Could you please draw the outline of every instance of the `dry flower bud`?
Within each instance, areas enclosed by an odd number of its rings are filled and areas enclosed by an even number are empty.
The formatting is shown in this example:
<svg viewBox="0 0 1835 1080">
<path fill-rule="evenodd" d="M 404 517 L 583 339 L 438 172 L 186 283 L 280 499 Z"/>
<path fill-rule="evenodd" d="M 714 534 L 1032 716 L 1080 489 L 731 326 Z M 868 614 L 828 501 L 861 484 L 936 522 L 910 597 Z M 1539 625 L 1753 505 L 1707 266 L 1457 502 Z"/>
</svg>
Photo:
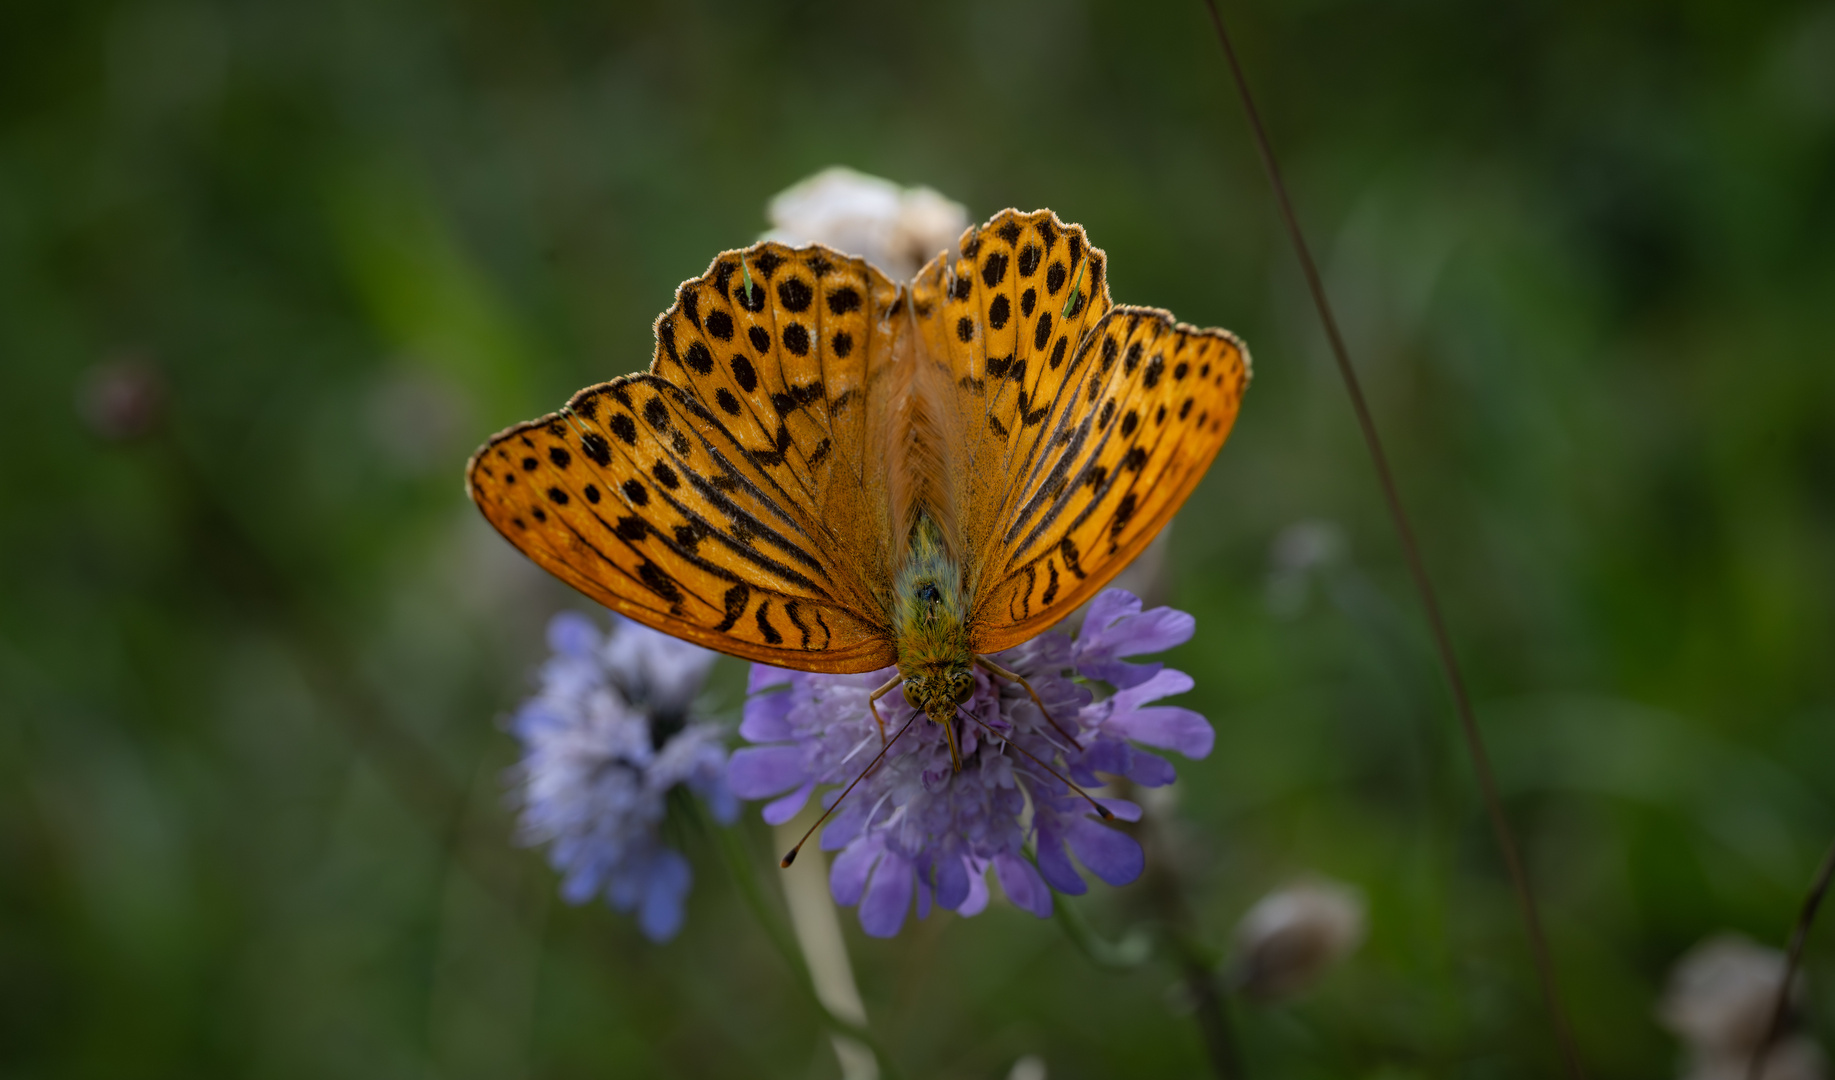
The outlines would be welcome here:
<svg viewBox="0 0 1835 1080">
<path fill-rule="evenodd" d="M 1778 1041 L 1768 1056 L 1759 1080 L 1827 1080 L 1826 1058 L 1818 1044 L 1806 1035 L 1796 1035 Z M 1691 1053 L 1683 1076 L 1684 1080 L 1748 1080 L 1752 1049 L 1743 1049 L 1737 1052 L 1725 1050 Z"/>
<path fill-rule="evenodd" d="M 95 365 L 89 370 L 77 394 L 77 411 L 95 434 L 110 441 L 123 442 L 146 436 L 157 426 L 163 415 L 165 400 L 164 384 L 157 369 L 146 359 L 137 355 L 127 355 Z"/>
<path fill-rule="evenodd" d="M 1364 899 L 1356 889 L 1336 882 L 1320 880 L 1293 885 L 1266 895 L 1247 912 L 1236 928 L 1231 982 L 1242 992 L 1257 999 L 1270 1000 L 1292 997 L 1310 988 L 1324 973 L 1360 946 L 1367 930 Z"/>
<path fill-rule="evenodd" d="M 1700 943 L 1677 962 L 1656 1013 L 1661 1023 L 1695 1050 L 1745 1056 L 1763 1037 L 1769 1025 L 1786 959 L 1780 951 L 1760 946 L 1738 934 L 1721 934 Z M 1793 987 L 1793 998 L 1801 998 L 1803 985 L 1800 977 Z"/>
</svg>

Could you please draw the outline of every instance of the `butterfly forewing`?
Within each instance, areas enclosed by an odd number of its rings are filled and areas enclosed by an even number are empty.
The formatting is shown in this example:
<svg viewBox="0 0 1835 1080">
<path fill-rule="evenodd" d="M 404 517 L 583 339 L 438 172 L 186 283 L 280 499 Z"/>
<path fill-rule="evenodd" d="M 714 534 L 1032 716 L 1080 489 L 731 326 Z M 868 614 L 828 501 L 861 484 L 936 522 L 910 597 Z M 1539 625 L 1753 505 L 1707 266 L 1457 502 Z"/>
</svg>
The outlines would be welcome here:
<svg viewBox="0 0 1835 1080">
<path fill-rule="evenodd" d="M 966 453 L 963 542 L 973 595 L 972 638 L 977 651 L 992 652 L 1025 641 L 1069 614 L 1131 561 L 1185 500 L 1226 438 L 1248 379 L 1247 354 L 1233 334 L 1178 324 L 1163 310 L 1110 307 L 1102 251 L 1089 248 L 1081 228 L 1065 225 L 1048 212 L 1027 215 L 1007 211 L 965 237 L 951 275 L 940 260 L 929 265 L 912 288 L 921 318 L 925 298 L 944 297 L 919 325 L 928 356 L 950 366 L 967 430 L 983 429 L 962 442 Z"/>
<path fill-rule="evenodd" d="M 1003 544 L 1001 525 L 1024 492 L 1023 481 L 1044 455 L 1049 431 L 1046 422 L 1073 373 L 1076 343 L 1110 307 L 1101 251 L 1091 248 L 1081 227 L 1060 222 L 1049 210 L 1026 215 L 1009 210 L 964 236 L 955 253 L 926 266 L 912 286 L 926 358 L 947 368 L 942 382 L 952 391 L 956 420 L 944 427 L 951 432 L 951 471 L 961 529 L 961 552 L 975 592 L 978 576 L 994 568 Z"/>
<path fill-rule="evenodd" d="M 868 400 L 875 371 L 888 363 L 905 319 L 897 288 L 860 262 L 820 249 L 797 252 L 772 244 L 720 256 L 704 277 L 683 284 L 676 304 L 659 318 L 653 371 L 582 391 L 562 413 L 503 432 L 475 456 L 468 475 L 473 498 L 496 527 L 531 558 L 604 605 L 666 632 L 750 659 L 807 670 L 858 671 L 884 667 L 897 655 L 885 618 L 884 520 L 882 471 L 861 450 L 872 438 Z"/>
<path fill-rule="evenodd" d="M 766 494 L 808 533 L 820 536 L 827 560 L 844 569 L 858 607 L 879 609 L 890 584 L 885 555 L 892 540 L 886 511 L 883 395 L 875 391 L 886 379 L 909 320 L 900 289 L 864 262 L 821 248 L 798 250 L 770 242 L 717 258 L 708 274 L 681 286 L 676 304 L 657 321 L 658 353 L 653 370 L 677 383 L 746 449 L 748 464 L 766 473 Z"/>
</svg>

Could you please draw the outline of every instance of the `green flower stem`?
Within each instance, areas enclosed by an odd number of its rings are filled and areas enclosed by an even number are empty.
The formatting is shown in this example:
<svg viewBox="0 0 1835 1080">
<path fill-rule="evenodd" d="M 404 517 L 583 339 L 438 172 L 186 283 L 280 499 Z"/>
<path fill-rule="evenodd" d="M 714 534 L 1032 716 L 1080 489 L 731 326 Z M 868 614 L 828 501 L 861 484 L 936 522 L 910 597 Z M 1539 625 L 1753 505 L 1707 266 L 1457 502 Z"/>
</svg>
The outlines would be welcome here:
<svg viewBox="0 0 1835 1080">
<path fill-rule="evenodd" d="M 756 863 L 738 836 L 739 828 L 712 828 L 729 870 L 747 907 L 793 974 L 793 980 L 803 997 L 820 1012 L 831 1029 L 861 1043 L 873 1053 L 886 1080 L 898 1080 L 898 1075 L 882 1045 L 868 1028 L 836 1015 L 819 996 L 794 937 L 766 896 L 757 874 Z"/>
</svg>

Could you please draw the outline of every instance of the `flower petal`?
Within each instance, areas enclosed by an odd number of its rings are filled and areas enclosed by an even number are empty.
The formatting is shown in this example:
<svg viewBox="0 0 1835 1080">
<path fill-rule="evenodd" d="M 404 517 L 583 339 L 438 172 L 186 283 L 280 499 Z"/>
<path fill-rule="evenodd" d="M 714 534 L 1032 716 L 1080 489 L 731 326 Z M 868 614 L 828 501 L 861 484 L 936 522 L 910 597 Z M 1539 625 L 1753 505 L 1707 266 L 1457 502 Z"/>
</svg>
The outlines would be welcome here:
<svg viewBox="0 0 1835 1080">
<path fill-rule="evenodd" d="M 1101 591 L 1092 599 L 1076 643 L 1080 650 L 1090 648 L 1101 642 L 1108 627 L 1119 619 L 1140 613 L 1143 602 L 1136 596 L 1122 588 L 1108 588 Z"/>
<path fill-rule="evenodd" d="M 684 900 L 692 882 L 692 871 L 686 859 L 675 850 L 664 848 L 658 850 L 650 862 L 639 917 L 640 930 L 652 941 L 659 942 L 671 939 L 681 928 L 684 917 Z"/>
<path fill-rule="evenodd" d="M 747 694 L 756 694 L 762 690 L 781 685 L 789 685 L 797 673 L 793 671 L 758 663 L 753 663 L 748 674 Z"/>
<path fill-rule="evenodd" d="M 1176 773 L 1171 763 L 1164 758 L 1145 750 L 1134 748 L 1129 757 L 1129 765 L 1124 774 L 1136 783 L 1144 787 L 1155 788 L 1172 784 L 1176 778 Z"/>
<path fill-rule="evenodd" d="M 883 850 L 882 844 L 869 839 L 851 845 L 833 860 L 830 870 L 830 888 L 832 897 L 839 906 L 850 906 L 859 902 L 874 863 Z"/>
<path fill-rule="evenodd" d="M 710 782 L 693 785 L 700 793 L 707 804 L 711 815 L 721 825 L 730 825 L 737 819 L 739 808 L 737 799 L 730 788 L 724 781 L 724 777 L 717 774 L 715 779 Z"/>
<path fill-rule="evenodd" d="M 895 936 L 902 924 L 911 905 L 914 880 L 914 869 L 911 861 L 891 851 L 887 851 L 875 871 L 864 897 L 860 900 L 858 915 L 861 926 L 868 935 L 881 938 Z"/>
<path fill-rule="evenodd" d="M 795 738 L 797 733 L 789 720 L 795 695 L 787 691 L 754 695 L 745 702 L 739 733 L 746 740 L 756 743 L 780 742 Z"/>
<path fill-rule="evenodd" d="M 1078 818 L 1069 825 L 1068 837 L 1071 848 L 1083 865 L 1110 886 L 1120 886 L 1133 882 L 1144 870 L 1144 853 L 1138 842 L 1126 834 L 1099 824 L 1086 818 Z"/>
<path fill-rule="evenodd" d="M 969 886 L 968 897 L 954 909 L 959 916 L 972 917 L 979 914 L 986 909 L 990 899 L 990 892 L 986 879 L 986 864 L 977 862 L 965 856 L 964 861 L 968 871 L 968 880 Z"/>
<path fill-rule="evenodd" d="M 806 804 L 815 787 L 815 783 L 812 779 L 790 793 L 768 804 L 763 808 L 762 815 L 764 822 L 775 826 L 786 823 L 795 817 Z"/>
<path fill-rule="evenodd" d="M 970 891 L 969 873 L 961 857 L 946 855 L 937 860 L 935 867 L 935 879 L 936 899 L 939 906 L 952 910 L 958 909 L 967 901 Z"/>
<path fill-rule="evenodd" d="M 1161 669 L 1160 663 L 1141 665 L 1125 663 L 1118 658 L 1159 652 L 1190 640 L 1196 626 L 1192 615 L 1164 606 L 1142 613 L 1139 599 L 1124 591 L 1110 588 L 1096 597 L 1076 642 L 1074 665 L 1086 677 L 1104 680 L 1121 689 L 1144 683 Z"/>
<path fill-rule="evenodd" d="M 1041 827 L 1038 834 L 1036 848 L 1037 868 L 1046 882 L 1059 892 L 1069 895 L 1081 895 L 1087 892 L 1087 884 L 1076 870 L 1064 849 L 1064 837 L 1058 830 Z"/>
<path fill-rule="evenodd" d="M 590 618 L 576 611 L 562 611 L 554 616 L 549 622 L 546 633 L 548 645 L 553 651 L 575 659 L 587 659 L 600 645 L 603 639 L 600 631 Z"/>
<path fill-rule="evenodd" d="M 1140 806 L 1128 800 L 1117 798 L 1101 798 L 1097 800 L 1119 820 L 1127 822 L 1136 822 L 1140 820 L 1142 813 Z"/>
<path fill-rule="evenodd" d="M 1196 760 L 1206 757 L 1214 747 L 1215 733 L 1210 724 L 1201 714 L 1180 707 L 1151 707 L 1133 711 L 1113 718 L 1104 725 L 1108 731 L 1147 745 L 1177 751 L 1189 758 Z"/>
<path fill-rule="evenodd" d="M 1002 890 L 1015 905 L 1041 918 L 1049 917 L 1052 910 L 1052 900 L 1049 890 L 1031 863 L 1010 853 L 1003 852 L 994 856 L 993 863 Z"/>
<path fill-rule="evenodd" d="M 742 748 L 734 752 L 728 763 L 728 783 L 735 794 L 742 798 L 753 799 L 775 796 L 796 786 L 807 779 L 807 751 L 801 744 Z"/>
</svg>

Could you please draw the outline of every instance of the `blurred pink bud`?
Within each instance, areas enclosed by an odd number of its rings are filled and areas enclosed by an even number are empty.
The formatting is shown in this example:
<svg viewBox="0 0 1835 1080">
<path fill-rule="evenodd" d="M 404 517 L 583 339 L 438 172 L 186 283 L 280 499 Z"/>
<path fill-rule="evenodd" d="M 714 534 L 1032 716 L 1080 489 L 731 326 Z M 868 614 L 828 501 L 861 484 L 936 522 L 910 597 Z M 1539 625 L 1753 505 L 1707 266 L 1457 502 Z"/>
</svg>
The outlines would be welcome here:
<svg viewBox="0 0 1835 1080">
<path fill-rule="evenodd" d="M 146 357 L 136 354 L 125 354 L 117 358 L 97 364 L 88 370 L 78 391 L 76 404 L 79 415 L 95 435 L 111 441 L 128 441 L 145 436 L 155 429 L 163 417 L 166 396 L 164 382 L 155 366 Z"/>
<path fill-rule="evenodd" d="M 1316 880 L 1282 888 L 1262 898 L 1245 915 L 1236 928 L 1231 971 L 1233 987 L 1248 995 L 1265 1001 L 1291 997 L 1307 991 L 1326 972 L 1357 949 L 1366 935 L 1366 909 L 1361 893 L 1349 886 L 1326 880 Z"/>
</svg>

